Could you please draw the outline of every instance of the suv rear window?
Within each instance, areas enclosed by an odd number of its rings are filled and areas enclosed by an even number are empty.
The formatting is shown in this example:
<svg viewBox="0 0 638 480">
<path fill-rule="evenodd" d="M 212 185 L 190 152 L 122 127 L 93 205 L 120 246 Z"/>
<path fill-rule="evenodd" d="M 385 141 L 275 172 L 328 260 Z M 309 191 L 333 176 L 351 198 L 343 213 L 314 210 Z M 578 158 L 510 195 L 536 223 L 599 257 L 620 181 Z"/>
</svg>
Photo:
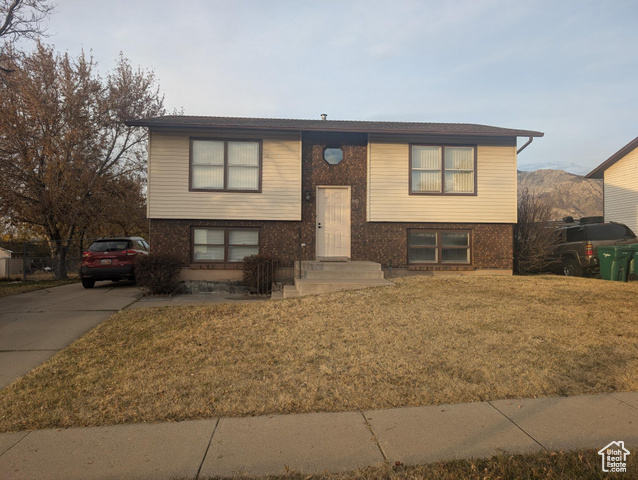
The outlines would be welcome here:
<svg viewBox="0 0 638 480">
<path fill-rule="evenodd" d="M 101 252 L 122 251 L 128 249 L 130 244 L 130 240 L 110 240 L 108 241 L 97 241 L 92 244 L 89 248 L 90 251 L 95 252 Z"/>
<path fill-rule="evenodd" d="M 585 232 L 583 227 L 574 227 L 566 229 L 566 240 L 568 243 L 585 241 L 586 239 Z"/>
<path fill-rule="evenodd" d="M 590 241 L 605 240 L 621 240 L 635 238 L 635 236 L 631 230 L 624 225 L 618 224 L 600 224 L 598 225 L 591 225 L 587 227 Z"/>
</svg>

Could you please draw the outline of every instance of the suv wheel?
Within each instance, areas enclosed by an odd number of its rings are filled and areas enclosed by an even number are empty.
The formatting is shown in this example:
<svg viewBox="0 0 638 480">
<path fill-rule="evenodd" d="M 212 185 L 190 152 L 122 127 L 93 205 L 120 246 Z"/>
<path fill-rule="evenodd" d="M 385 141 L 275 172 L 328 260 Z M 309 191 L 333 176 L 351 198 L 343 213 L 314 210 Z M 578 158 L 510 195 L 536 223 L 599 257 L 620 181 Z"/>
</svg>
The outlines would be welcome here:
<svg viewBox="0 0 638 480">
<path fill-rule="evenodd" d="M 562 263 L 563 267 L 563 272 L 565 276 L 579 276 L 579 277 L 583 275 L 584 271 L 582 267 L 575 258 L 565 258 Z"/>
<path fill-rule="evenodd" d="M 95 284 L 95 280 L 86 278 L 83 278 L 82 280 L 82 284 L 84 288 L 93 288 Z"/>
</svg>

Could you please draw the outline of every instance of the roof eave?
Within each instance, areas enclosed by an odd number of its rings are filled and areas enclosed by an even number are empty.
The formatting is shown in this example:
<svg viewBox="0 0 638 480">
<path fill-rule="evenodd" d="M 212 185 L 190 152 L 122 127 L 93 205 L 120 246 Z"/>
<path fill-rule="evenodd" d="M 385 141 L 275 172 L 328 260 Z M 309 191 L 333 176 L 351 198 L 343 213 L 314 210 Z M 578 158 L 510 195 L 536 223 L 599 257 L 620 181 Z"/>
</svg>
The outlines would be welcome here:
<svg viewBox="0 0 638 480">
<path fill-rule="evenodd" d="M 144 127 L 155 129 L 209 129 L 213 128 L 230 129 L 267 130 L 290 131 L 313 131 L 355 133 L 405 134 L 428 135 L 463 136 L 508 137 L 543 137 L 545 133 L 534 131 L 524 131 L 514 130 L 498 132 L 473 131 L 455 132 L 436 130 L 392 129 L 348 128 L 326 125 L 326 127 L 310 126 L 305 127 L 291 126 L 241 125 L 224 124 L 226 125 L 200 124 L 164 123 L 160 124 L 143 120 L 133 120 L 124 122 L 126 126 Z"/>
<path fill-rule="evenodd" d="M 589 178 L 596 178 L 600 179 L 604 178 L 604 171 L 638 147 L 638 136 L 635 139 L 631 141 L 589 173 L 584 177 Z"/>
</svg>

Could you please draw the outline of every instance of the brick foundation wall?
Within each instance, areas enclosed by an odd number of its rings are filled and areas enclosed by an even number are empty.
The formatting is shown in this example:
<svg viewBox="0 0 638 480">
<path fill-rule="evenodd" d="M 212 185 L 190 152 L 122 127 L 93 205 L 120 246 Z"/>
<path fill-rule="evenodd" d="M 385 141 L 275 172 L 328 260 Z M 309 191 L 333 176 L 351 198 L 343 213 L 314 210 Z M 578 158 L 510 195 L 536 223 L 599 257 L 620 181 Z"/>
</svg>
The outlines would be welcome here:
<svg viewBox="0 0 638 480">
<path fill-rule="evenodd" d="M 375 261 L 385 266 L 407 267 L 407 228 L 441 229 L 459 229 L 472 231 L 472 266 L 409 266 L 417 270 L 463 270 L 486 269 L 513 270 L 513 226 L 509 224 L 450 224 L 366 222 L 367 174 L 367 136 L 363 134 L 308 132 L 303 134 L 302 158 L 302 222 L 264 221 L 219 221 L 151 219 L 150 242 L 154 252 L 172 253 L 179 256 L 185 266 L 200 269 L 240 269 L 242 264 L 192 264 L 190 256 L 191 227 L 260 227 L 260 253 L 290 261 L 298 258 L 299 240 L 299 230 L 301 226 L 301 242 L 306 245 L 303 249 L 303 259 L 315 260 L 316 185 L 347 185 L 351 187 L 351 259 Z M 344 159 L 337 165 L 330 165 L 322 158 L 325 147 L 343 149 Z M 305 200 L 306 192 L 310 193 L 310 200 Z"/>
<path fill-rule="evenodd" d="M 354 258 L 353 248 L 353 260 L 370 260 L 380 263 L 385 266 L 390 265 L 400 267 L 406 266 L 416 270 L 458 270 L 489 269 L 512 270 L 513 266 L 513 226 L 508 224 L 445 224 L 423 223 L 368 223 L 364 229 L 365 233 L 364 244 L 357 249 L 361 258 Z M 408 265 L 407 230 L 416 228 L 434 230 L 471 230 L 471 250 L 472 264 L 468 266 L 422 265 Z"/>
<path fill-rule="evenodd" d="M 361 235 L 357 245 L 353 239 L 352 260 L 366 260 L 378 262 L 384 266 L 407 267 L 417 270 L 462 270 L 485 269 L 513 270 L 512 255 L 513 226 L 508 224 L 438 224 L 416 223 L 368 223 L 359 227 Z M 290 261 L 297 259 L 299 246 L 299 225 L 303 228 L 302 241 L 307 246 L 303 248 L 303 259 L 315 259 L 314 241 L 309 240 L 306 226 L 301 222 L 255 221 L 216 221 L 151 219 L 150 240 L 153 252 L 170 253 L 178 256 L 182 261 L 183 265 L 198 269 L 241 269 L 241 263 L 219 264 L 192 263 L 190 247 L 191 227 L 260 227 L 260 252 L 283 260 Z M 408 228 L 443 229 L 447 230 L 459 229 L 472 231 L 472 242 L 471 246 L 472 266 L 412 265 L 407 265 L 407 232 Z M 314 222 L 312 230 L 314 236 Z"/>
<path fill-rule="evenodd" d="M 299 230 L 300 222 L 262 221 L 227 221 L 151 219 L 150 226 L 150 244 L 153 252 L 173 254 L 181 260 L 184 266 L 200 269 L 241 269 L 241 264 L 237 263 L 222 264 L 218 263 L 192 263 L 191 258 L 191 228 L 196 227 L 258 227 L 260 231 L 259 237 L 260 245 L 260 253 L 283 259 L 292 260 L 298 258 Z"/>
</svg>

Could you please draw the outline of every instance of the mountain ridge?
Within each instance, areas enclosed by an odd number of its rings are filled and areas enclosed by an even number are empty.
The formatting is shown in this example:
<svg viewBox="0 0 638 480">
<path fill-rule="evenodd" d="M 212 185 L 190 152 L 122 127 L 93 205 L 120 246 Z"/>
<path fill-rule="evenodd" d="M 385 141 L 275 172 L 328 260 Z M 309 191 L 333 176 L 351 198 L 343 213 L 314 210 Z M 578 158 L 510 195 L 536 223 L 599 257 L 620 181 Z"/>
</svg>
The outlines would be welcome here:
<svg viewBox="0 0 638 480">
<path fill-rule="evenodd" d="M 560 219 L 566 216 L 579 217 L 603 215 L 603 179 L 590 179 L 558 169 L 541 169 L 533 171 L 517 171 L 519 193 L 526 189 L 540 198 L 549 202 L 552 207 L 552 219 Z"/>
</svg>

